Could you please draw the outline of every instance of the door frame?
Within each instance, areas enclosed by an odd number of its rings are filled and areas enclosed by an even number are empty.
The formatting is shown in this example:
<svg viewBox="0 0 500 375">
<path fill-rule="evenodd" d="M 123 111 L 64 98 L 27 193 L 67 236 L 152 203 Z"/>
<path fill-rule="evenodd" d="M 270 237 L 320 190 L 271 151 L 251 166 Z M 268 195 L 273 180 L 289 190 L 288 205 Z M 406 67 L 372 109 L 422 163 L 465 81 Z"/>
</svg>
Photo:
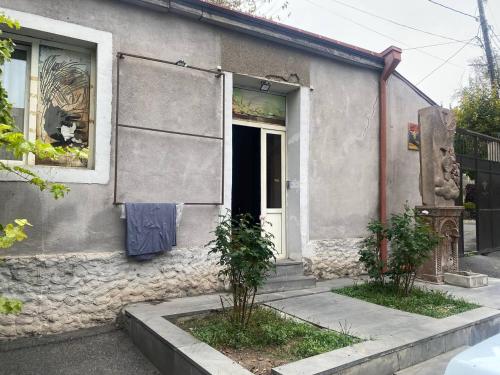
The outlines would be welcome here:
<svg viewBox="0 0 500 375">
<path fill-rule="evenodd" d="M 266 169 L 262 167 L 266 161 L 267 153 L 266 134 L 276 134 L 281 135 L 281 158 L 282 162 L 281 175 L 282 182 L 281 185 L 282 191 L 281 195 L 282 203 L 281 201 L 282 208 L 280 209 L 282 217 L 281 224 L 281 231 L 282 245 L 281 254 L 278 254 L 277 259 L 286 259 L 288 256 L 287 251 L 286 220 L 287 222 L 286 209 L 286 201 L 287 161 L 287 145 L 286 126 L 269 124 L 267 123 L 241 120 L 233 118 L 232 125 L 253 127 L 261 130 L 261 212 L 261 216 L 266 212 L 272 211 L 274 209 L 267 209 L 267 185 L 266 187 L 267 180 Z"/>
</svg>

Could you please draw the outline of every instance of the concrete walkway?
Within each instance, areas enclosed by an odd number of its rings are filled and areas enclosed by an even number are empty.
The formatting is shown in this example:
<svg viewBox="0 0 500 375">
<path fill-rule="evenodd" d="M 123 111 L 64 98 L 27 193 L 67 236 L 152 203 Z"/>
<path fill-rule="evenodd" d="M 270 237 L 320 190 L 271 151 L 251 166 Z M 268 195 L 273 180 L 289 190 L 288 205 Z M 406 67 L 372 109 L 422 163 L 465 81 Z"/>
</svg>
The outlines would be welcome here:
<svg viewBox="0 0 500 375">
<path fill-rule="evenodd" d="M 461 270 L 471 271 L 488 275 L 489 277 L 500 278 L 500 252 L 496 252 L 485 255 L 479 255 L 469 256 L 461 258 L 459 262 Z"/>
<path fill-rule="evenodd" d="M 485 306 L 446 318 L 438 319 L 392 309 L 356 299 L 332 293 L 331 289 L 345 286 L 356 282 L 349 279 L 339 279 L 320 283 L 313 289 L 264 294 L 258 296 L 258 302 L 297 318 L 327 328 L 357 336 L 366 340 L 355 345 L 301 360 L 274 369 L 275 373 L 283 375 L 316 374 L 329 373 L 339 371 L 344 374 L 373 373 L 389 375 L 460 347 L 475 344 L 500 331 L 500 304 L 493 302 L 500 294 L 500 280 L 491 278 L 489 287 L 475 290 L 451 289 L 441 289 L 479 303 Z M 177 337 L 169 336 L 172 329 L 163 328 L 166 321 L 180 315 L 189 315 L 207 312 L 221 307 L 218 294 L 177 299 L 155 305 L 149 304 L 137 304 L 126 307 L 127 316 L 134 320 L 134 326 L 146 326 L 148 332 L 156 332 L 161 339 L 169 342 Z M 198 363 L 195 359 L 190 358 L 191 363 Z M 433 288 L 441 286 L 426 285 Z M 221 374 L 226 372 L 220 368 Z"/>
<path fill-rule="evenodd" d="M 500 279 L 489 277 L 488 282 L 488 286 L 477 288 L 465 288 L 449 285 L 441 285 L 417 283 L 419 286 L 423 286 L 428 288 L 447 292 L 455 296 L 477 304 L 495 309 L 500 310 Z"/>
<path fill-rule="evenodd" d="M 85 330 L 53 336 L 47 336 L 39 338 L 21 339 L 5 343 L 0 343 L 0 374 L 5 375 L 160 375 L 156 368 L 142 354 L 135 346 L 126 333 L 115 328 L 105 329 L 99 328 L 97 329 Z"/>
</svg>

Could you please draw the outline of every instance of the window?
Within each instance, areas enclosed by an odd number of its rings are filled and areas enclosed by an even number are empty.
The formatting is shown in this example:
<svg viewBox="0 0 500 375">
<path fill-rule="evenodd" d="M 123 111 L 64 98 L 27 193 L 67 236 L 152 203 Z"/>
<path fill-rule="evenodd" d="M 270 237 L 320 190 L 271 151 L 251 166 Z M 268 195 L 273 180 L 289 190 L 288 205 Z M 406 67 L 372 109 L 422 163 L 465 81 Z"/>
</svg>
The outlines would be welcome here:
<svg viewBox="0 0 500 375">
<path fill-rule="evenodd" d="M 27 138 L 33 141 L 37 138 L 45 142 L 73 145 L 75 147 L 88 147 L 90 160 L 57 160 L 59 161 L 35 160 L 34 155 L 29 155 L 22 160 L 13 160 L 12 155 L 0 154 L 0 160 L 6 160 L 10 164 L 26 164 L 41 177 L 56 182 L 66 183 L 107 184 L 110 178 L 112 110 L 113 66 L 114 61 L 113 46 L 113 35 L 109 32 L 34 14 L 0 7 L 0 12 L 16 20 L 21 24 L 20 34 L 2 34 L 12 38 L 16 43 L 15 57 L 4 71 L 1 78 L 7 87 L 10 100 L 15 103 L 16 125 L 24 131 Z M 7 173 L 0 173 L 0 181 L 18 181 L 17 176 Z M 43 79 L 49 85 L 41 87 L 41 74 L 47 72 Z M 44 71 L 44 66 L 54 68 L 48 72 Z"/>
<path fill-rule="evenodd" d="M 94 104 L 95 50 L 81 47 L 51 42 L 33 38 L 15 36 L 13 39 L 17 45 L 12 60 L 6 64 L 2 79 L 13 107 L 15 125 L 24 132 L 28 139 L 32 140 L 36 139 L 54 146 L 68 146 L 89 150 L 89 160 L 68 156 L 55 160 L 39 159 L 30 154 L 23 160 L 15 160 L 12 155 L 0 154 L 0 158 L 17 163 L 21 162 L 30 165 L 36 165 L 83 168 L 92 168 L 94 141 Z"/>
</svg>

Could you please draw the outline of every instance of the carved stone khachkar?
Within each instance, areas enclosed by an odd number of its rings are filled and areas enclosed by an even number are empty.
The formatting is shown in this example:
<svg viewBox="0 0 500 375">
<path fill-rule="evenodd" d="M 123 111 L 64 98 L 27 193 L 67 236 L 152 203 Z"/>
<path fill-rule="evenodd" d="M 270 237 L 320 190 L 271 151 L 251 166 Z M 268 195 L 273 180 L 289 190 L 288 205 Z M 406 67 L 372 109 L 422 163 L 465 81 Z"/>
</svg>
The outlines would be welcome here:
<svg viewBox="0 0 500 375">
<path fill-rule="evenodd" d="M 452 111 L 439 107 L 427 107 L 419 111 L 419 122 L 421 135 L 420 154 L 420 165 L 421 169 L 420 184 L 423 205 L 417 208 L 420 214 L 429 218 L 432 227 L 440 237 L 440 241 L 433 253 L 432 257 L 419 269 L 418 276 L 425 280 L 438 283 L 444 283 L 444 272 L 459 272 L 458 256 L 459 222 L 463 207 L 455 205 L 455 200 L 460 196 L 460 170 L 455 158 L 454 147 L 454 137 L 456 129 L 456 123 Z"/>
</svg>

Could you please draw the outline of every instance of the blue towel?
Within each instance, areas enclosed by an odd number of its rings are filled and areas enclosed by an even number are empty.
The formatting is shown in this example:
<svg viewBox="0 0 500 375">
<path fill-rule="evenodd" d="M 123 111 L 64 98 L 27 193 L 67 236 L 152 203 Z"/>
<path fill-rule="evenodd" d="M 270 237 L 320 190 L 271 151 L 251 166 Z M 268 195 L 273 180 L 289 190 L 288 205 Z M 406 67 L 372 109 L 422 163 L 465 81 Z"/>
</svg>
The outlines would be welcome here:
<svg viewBox="0 0 500 375">
<path fill-rule="evenodd" d="M 127 237 L 127 255 L 138 260 L 147 260 L 152 259 L 154 255 L 171 250 L 176 244 L 176 205 L 168 203 L 157 204 L 151 203 L 126 203 Z"/>
</svg>

